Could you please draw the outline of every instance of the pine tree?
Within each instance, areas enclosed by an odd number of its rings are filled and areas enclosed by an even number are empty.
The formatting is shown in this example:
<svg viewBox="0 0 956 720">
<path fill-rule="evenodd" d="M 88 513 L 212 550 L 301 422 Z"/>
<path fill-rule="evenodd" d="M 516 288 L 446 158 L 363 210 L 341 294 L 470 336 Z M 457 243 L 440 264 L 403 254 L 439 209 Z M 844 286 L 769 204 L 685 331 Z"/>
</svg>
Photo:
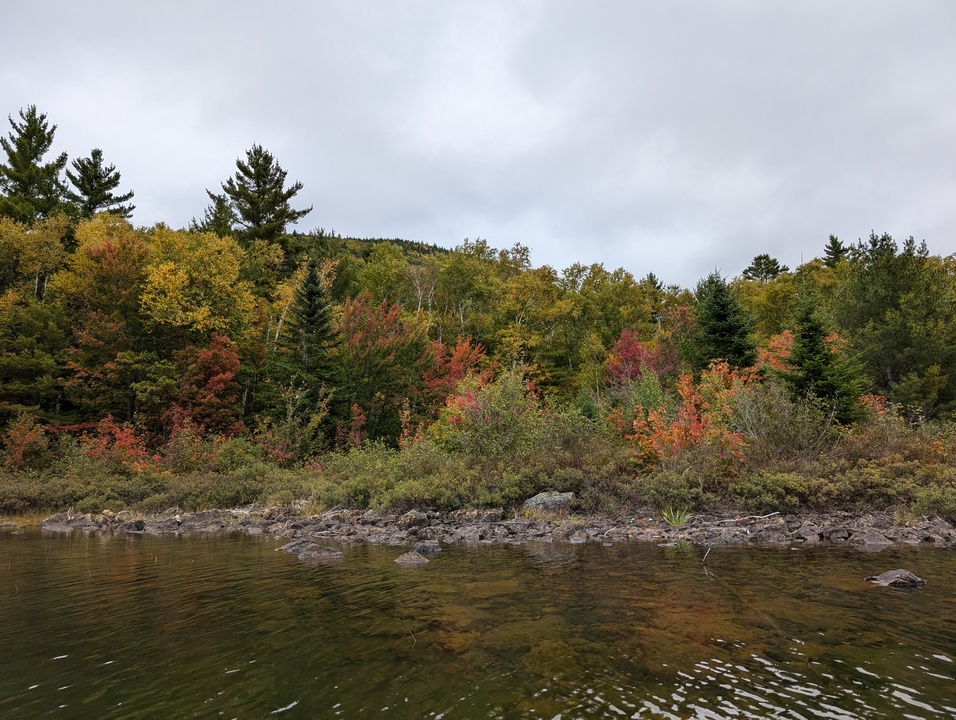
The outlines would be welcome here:
<svg viewBox="0 0 956 720">
<path fill-rule="evenodd" d="M 765 253 L 756 256 L 749 267 L 743 271 L 743 277 L 748 280 L 767 281 L 775 278 L 783 273 L 789 272 L 789 268 L 770 256 L 771 255 Z"/>
<path fill-rule="evenodd" d="M 60 176 L 67 162 L 67 153 L 62 153 L 51 162 L 43 163 L 43 158 L 51 148 L 57 125 L 49 126 L 45 114 L 38 113 L 35 104 L 19 112 L 20 122 L 8 117 L 13 130 L 6 138 L 0 137 L 0 146 L 6 154 L 6 164 L 0 164 L 0 189 L 5 197 L 0 197 L 0 216 L 6 216 L 23 223 L 32 223 L 35 219 L 47 216 L 62 208 L 66 189 Z"/>
<path fill-rule="evenodd" d="M 246 161 L 236 160 L 237 173 L 222 184 L 222 188 L 230 203 L 238 222 L 242 229 L 241 236 L 248 241 L 259 239 L 274 241 L 284 233 L 287 224 L 296 222 L 312 210 L 312 206 L 303 210 L 294 210 L 289 202 L 304 186 L 298 181 L 285 188 L 286 171 L 282 169 L 272 155 L 260 145 L 256 144 L 246 154 Z"/>
<path fill-rule="evenodd" d="M 104 166 L 102 151 L 94 147 L 89 158 L 82 158 L 71 161 L 75 173 L 67 168 L 66 175 L 77 192 L 67 192 L 67 197 L 78 206 L 81 216 L 87 218 L 102 210 L 117 214 L 129 220 L 136 206 L 127 203 L 135 194 L 131 191 L 118 196 L 112 193 L 120 184 L 120 174 L 112 164 Z"/>
<path fill-rule="evenodd" d="M 714 272 L 698 283 L 695 293 L 696 299 L 696 316 L 698 328 L 696 363 L 698 369 L 703 369 L 713 360 L 724 360 L 733 367 L 749 367 L 756 361 L 755 345 L 750 338 L 751 325 L 727 283 L 718 273 Z"/>
<path fill-rule="evenodd" d="M 848 249 L 836 236 L 831 234 L 825 248 L 824 261 L 824 265 L 830 268 L 836 267 L 840 260 L 846 258 L 848 254 Z"/>
<path fill-rule="evenodd" d="M 220 237 L 233 236 L 237 222 L 236 215 L 228 198 L 223 194 L 213 193 L 207 190 L 207 194 L 212 202 L 205 210 L 202 220 L 198 222 L 194 217 L 190 224 L 190 230 L 197 232 L 211 232 Z"/>
</svg>

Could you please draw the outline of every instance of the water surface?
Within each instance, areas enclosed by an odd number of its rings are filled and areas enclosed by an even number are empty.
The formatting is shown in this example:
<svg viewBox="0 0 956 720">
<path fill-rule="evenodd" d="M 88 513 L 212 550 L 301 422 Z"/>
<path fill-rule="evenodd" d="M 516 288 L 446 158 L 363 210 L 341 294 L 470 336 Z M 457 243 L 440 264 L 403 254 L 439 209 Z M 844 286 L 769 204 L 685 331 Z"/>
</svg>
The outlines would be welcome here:
<svg viewBox="0 0 956 720">
<path fill-rule="evenodd" d="M 734 549 L 662 548 L 647 544 L 448 547 L 424 567 L 404 568 L 392 562 L 403 548 L 346 547 L 344 561 L 311 567 L 276 549 L 275 539 L 247 536 L 172 538 L 32 534 L 0 536 L 0 717 L 125 718 L 312 718 L 337 717 L 453 718 L 956 718 L 956 554 L 952 550 L 890 549 L 877 554 L 840 549 Z M 922 590 L 883 589 L 862 581 L 864 576 L 903 566 L 929 580 Z"/>
</svg>

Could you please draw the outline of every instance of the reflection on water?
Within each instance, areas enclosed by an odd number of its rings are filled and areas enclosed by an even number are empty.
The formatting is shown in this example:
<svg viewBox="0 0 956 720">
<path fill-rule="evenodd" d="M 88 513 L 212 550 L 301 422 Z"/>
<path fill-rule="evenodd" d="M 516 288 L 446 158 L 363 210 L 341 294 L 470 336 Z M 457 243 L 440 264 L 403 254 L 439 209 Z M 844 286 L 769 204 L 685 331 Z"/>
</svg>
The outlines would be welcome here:
<svg viewBox="0 0 956 720">
<path fill-rule="evenodd" d="M 892 549 L 876 554 L 830 549 L 714 549 L 707 555 L 693 546 L 551 544 L 447 548 L 424 567 L 406 568 L 392 562 L 402 548 L 354 547 L 335 565 L 308 566 L 281 552 L 269 538 L 172 538 L 26 535 L 0 538 L 0 717 L 128 718 L 133 717 L 309 718 L 369 716 L 455 718 L 767 718 L 956 717 L 956 552 Z M 879 588 L 861 578 L 896 567 L 907 567 L 929 581 L 920 591 Z"/>
</svg>

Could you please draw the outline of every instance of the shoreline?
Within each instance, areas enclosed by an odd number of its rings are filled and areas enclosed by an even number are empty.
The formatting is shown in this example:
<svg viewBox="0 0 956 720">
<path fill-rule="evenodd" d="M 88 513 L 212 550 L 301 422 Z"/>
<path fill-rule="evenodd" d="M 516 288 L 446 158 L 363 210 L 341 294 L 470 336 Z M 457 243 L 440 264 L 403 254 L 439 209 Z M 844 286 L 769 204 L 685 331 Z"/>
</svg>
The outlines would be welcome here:
<svg viewBox="0 0 956 720">
<path fill-rule="evenodd" d="M 56 533 L 85 532 L 145 535 L 168 535 L 240 533 L 347 546 L 365 544 L 435 548 L 459 543 L 482 544 L 519 544 L 530 542 L 602 543 L 608 545 L 621 542 L 692 543 L 708 547 L 727 546 L 849 546 L 871 551 L 896 546 L 956 547 L 956 524 L 940 515 L 901 523 L 888 512 L 846 512 L 756 515 L 698 514 L 679 527 L 648 511 L 606 516 L 581 517 L 559 513 L 517 513 L 510 518 L 500 509 L 445 512 L 413 510 L 403 514 L 360 510 L 333 509 L 317 515 L 303 515 L 294 507 L 274 507 L 179 513 L 172 509 L 157 515 L 139 518 L 130 511 L 89 514 L 57 513 L 36 525 L 41 531 Z M 8 522 L 0 525 L 0 530 L 17 532 L 19 525 Z"/>
</svg>

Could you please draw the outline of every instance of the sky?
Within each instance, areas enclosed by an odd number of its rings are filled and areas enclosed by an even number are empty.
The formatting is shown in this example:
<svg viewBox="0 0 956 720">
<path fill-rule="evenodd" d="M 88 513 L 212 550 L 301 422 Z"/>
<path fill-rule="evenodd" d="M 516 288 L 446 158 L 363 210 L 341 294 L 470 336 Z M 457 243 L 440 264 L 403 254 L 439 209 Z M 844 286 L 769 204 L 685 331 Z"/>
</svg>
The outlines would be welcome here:
<svg viewBox="0 0 956 720">
<path fill-rule="evenodd" d="M 303 188 L 292 206 L 315 208 L 294 229 L 334 231 L 344 236 L 402 238 L 450 248 L 480 237 L 496 248 L 529 246 L 533 265 L 601 264 L 688 287 L 712 271 L 737 277 L 757 254 L 768 253 L 792 268 L 822 254 L 830 233 L 850 244 L 875 232 L 925 240 L 934 255 L 956 253 L 956 3 L 951 0 L 629 0 L 321 0 L 229 1 L 32 0 L 5 4 L 0 72 L 0 119 L 32 104 L 57 126 L 53 151 L 85 158 L 95 146 L 122 174 L 121 190 L 135 190 L 134 224 L 184 227 L 207 207 L 206 189 L 217 191 L 253 143 L 262 144 Z"/>
</svg>

